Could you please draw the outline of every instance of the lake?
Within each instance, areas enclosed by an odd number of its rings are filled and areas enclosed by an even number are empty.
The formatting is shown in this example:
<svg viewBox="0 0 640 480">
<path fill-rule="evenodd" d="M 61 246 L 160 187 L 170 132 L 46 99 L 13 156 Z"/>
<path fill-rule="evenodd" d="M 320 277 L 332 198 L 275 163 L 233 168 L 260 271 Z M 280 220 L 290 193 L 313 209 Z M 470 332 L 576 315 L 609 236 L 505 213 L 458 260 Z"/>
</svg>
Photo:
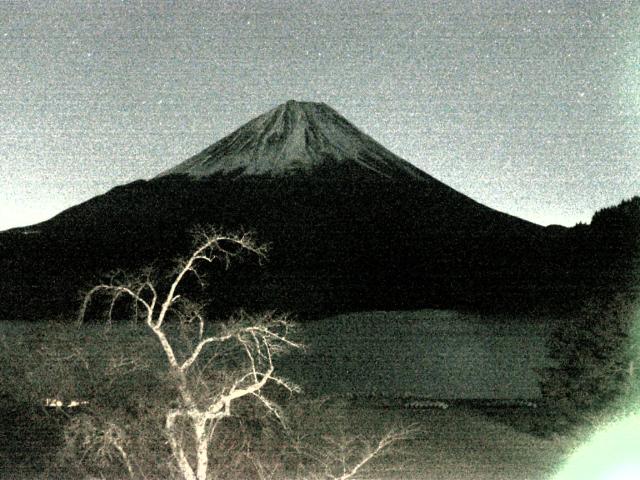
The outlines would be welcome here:
<svg viewBox="0 0 640 480">
<path fill-rule="evenodd" d="M 308 347 L 306 354 L 298 353 L 278 364 L 280 373 L 297 382 L 311 394 L 368 395 L 388 397 L 443 399 L 535 399 L 541 397 L 535 370 L 549 364 L 545 343 L 552 323 L 548 320 L 517 319 L 505 317 L 463 313 L 452 311 L 423 310 L 411 312 L 366 312 L 336 316 L 301 325 L 300 335 Z"/>
</svg>

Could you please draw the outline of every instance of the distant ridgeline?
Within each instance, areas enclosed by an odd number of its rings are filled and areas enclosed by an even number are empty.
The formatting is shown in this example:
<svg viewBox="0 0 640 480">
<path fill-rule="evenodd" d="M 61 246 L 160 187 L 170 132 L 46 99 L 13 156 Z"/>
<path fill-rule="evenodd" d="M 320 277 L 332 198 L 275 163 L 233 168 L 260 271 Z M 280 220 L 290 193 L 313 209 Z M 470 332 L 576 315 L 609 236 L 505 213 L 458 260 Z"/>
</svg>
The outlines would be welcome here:
<svg viewBox="0 0 640 480">
<path fill-rule="evenodd" d="M 586 282 L 585 291 L 597 293 L 599 297 L 625 294 L 631 299 L 637 299 L 640 292 L 640 197 L 636 196 L 615 206 L 602 209 L 595 213 L 589 226 L 579 225 L 570 230 L 567 242 L 574 250 L 570 256 L 572 260 L 568 268 L 578 281 L 582 280 Z M 576 282 L 578 288 L 582 285 Z"/>
<path fill-rule="evenodd" d="M 181 174 L 135 182 L 67 210 L 50 221 L 32 228 L 38 232 L 27 236 L 19 229 L 0 234 L 1 282 L 0 318 L 46 318 L 77 309 L 80 291 L 99 281 L 99 274 L 116 269 L 133 270 L 153 264 L 160 270 L 170 266 L 172 259 L 188 252 L 191 240 L 189 233 L 194 224 L 213 224 L 230 231 L 253 230 L 260 242 L 269 243 L 268 263 L 261 266 L 251 257 L 227 270 L 212 268 L 209 273 L 210 291 L 203 294 L 193 282 L 194 294 L 210 299 L 213 310 L 224 312 L 237 308 L 274 309 L 312 315 L 362 310 L 438 307 L 508 311 L 540 309 L 571 310 L 592 295 L 608 295 L 637 286 L 640 197 L 596 213 L 591 224 L 567 228 L 543 228 L 491 210 L 461 195 L 453 199 L 437 189 L 427 189 L 419 182 L 349 179 L 348 174 L 339 174 L 340 181 L 315 175 L 274 178 L 214 176 L 196 181 Z"/>
<path fill-rule="evenodd" d="M 572 227 L 542 227 L 481 205 L 391 153 L 326 105 L 290 101 L 256 118 L 207 149 L 152 180 L 132 182 L 73 207 L 42 224 L 0 233 L 0 318 L 48 318 L 77 310 L 81 292 L 96 283 L 101 275 L 115 269 L 133 270 L 152 265 L 160 271 L 170 267 L 172 259 L 189 252 L 193 225 L 215 225 L 223 231 L 249 230 L 270 247 L 267 265 L 260 266 L 250 258 L 226 271 L 213 267 L 209 273 L 210 290 L 202 292 L 194 280 L 191 293 L 209 301 L 213 312 L 224 313 L 237 308 L 274 309 L 308 315 L 364 310 L 436 307 L 508 311 L 540 309 L 570 312 L 592 295 L 602 296 L 637 287 L 640 216 L 640 197 L 596 213 L 591 224 Z"/>
</svg>

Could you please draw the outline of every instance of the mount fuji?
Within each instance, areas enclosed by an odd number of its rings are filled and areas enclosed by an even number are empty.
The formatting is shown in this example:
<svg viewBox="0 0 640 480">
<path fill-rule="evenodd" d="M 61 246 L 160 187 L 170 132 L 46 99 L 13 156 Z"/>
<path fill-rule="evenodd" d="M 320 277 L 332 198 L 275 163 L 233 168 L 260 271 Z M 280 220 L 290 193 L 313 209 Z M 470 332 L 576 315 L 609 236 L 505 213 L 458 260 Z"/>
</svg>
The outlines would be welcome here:
<svg viewBox="0 0 640 480">
<path fill-rule="evenodd" d="M 549 229 L 486 207 L 448 186 L 387 150 L 326 104 L 289 101 L 252 120 L 198 154 L 148 180 L 139 180 L 119 187 L 66 210 L 50 220 L 34 226 L 0 233 L 1 299 L 0 314 L 10 318 L 70 311 L 77 307 L 78 291 L 95 282 L 99 274 L 118 268 L 132 270 L 152 264 L 161 269 L 189 249 L 189 231 L 196 225 L 214 225 L 226 230 L 254 230 L 259 241 L 270 245 L 269 262 L 263 269 L 248 262 L 218 276 L 212 272 L 212 287 L 206 294 L 219 310 L 238 308 L 275 309 L 311 314 L 342 311 L 431 307 L 521 309 L 553 296 L 553 284 L 563 273 L 557 241 L 567 229 Z"/>
</svg>

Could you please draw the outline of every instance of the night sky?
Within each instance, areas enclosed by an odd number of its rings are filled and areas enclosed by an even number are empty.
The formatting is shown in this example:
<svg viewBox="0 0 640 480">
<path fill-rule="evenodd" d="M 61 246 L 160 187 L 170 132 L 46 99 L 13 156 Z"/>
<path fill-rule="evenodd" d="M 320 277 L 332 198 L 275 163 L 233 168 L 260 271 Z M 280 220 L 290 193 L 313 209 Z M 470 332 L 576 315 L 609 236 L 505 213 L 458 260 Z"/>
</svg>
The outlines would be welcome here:
<svg viewBox="0 0 640 480">
<path fill-rule="evenodd" d="M 392 151 L 456 189 L 493 208 L 543 224 L 588 221 L 595 210 L 640 193 L 640 6 L 638 1 L 401 1 L 311 1 L 213 2 L 1 0 L 0 5 L 0 229 L 34 223 L 116 186 L 140 178 L 149 178 L 195 154 L 254 117 L 289 99 L 325 102 Z"/>
</svg>

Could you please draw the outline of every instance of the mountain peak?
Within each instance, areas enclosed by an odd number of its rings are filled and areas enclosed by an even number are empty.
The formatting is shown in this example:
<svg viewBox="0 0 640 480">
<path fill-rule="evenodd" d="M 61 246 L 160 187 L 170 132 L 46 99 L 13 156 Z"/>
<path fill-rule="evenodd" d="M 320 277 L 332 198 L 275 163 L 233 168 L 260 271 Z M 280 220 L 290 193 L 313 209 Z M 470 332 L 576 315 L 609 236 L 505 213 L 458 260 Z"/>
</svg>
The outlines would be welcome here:
<svg viewBox="0 0 640 480">
<path fill-rule="evenodd" d="M 394 179 L 432 179 L 428 175 L 394 154 L 358 129 L 333 109 L 324 103 L 290 100 L 253 119 L 232 133 L 186 161 L 160 175 L 185 174 L 195 177 L 205 177 L 213 174 L 239 172 L 243 175 L 264 175 L 277 176 L 311 172 L 316 168 L 331 165 L 341 165 L 351 167 L 366 173 Z"/>
<path fill-rule="evenodd" d="M 294 112 L 296 111 L 301 112 L 307 112 L 320 111 L 324 109 L 332 110 L 326 103 L 320 102 L 299 101 L 294 99 L 290 99 L 285 102 L 279 105 L 272 110 L 277 110 L 281 109 Z"/>
<path fill-rule="evenodd" d="M 289 108 L 301 108 L 305 106 L 325 106 L 327 105 L 321 102 L 308 102 L 300 101 L 293 99 L 289 99 L 283 104 L 276 108 L 284 107 Z"/>
</svg>

